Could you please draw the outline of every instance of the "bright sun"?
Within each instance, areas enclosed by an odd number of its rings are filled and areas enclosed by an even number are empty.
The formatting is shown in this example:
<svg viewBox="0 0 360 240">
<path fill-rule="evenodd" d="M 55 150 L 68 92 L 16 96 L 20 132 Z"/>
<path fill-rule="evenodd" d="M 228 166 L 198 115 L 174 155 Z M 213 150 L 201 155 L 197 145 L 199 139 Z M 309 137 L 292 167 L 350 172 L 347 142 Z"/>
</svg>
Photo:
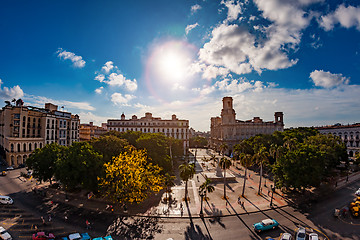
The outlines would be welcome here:
<svg viewBox="0 0 360 240">
<path fill-rule="evenodd" d="M 156 74 L 166 82 L 181 83 L 186 80 L 186 78 L 190 64 L 191 64 L 191 58 L 189 50 L 183 43 L 179 42 L 169 42 L 162 45 L 157 48 L 154 57 L 155 64 L 156 70 Z"/>
</svg>

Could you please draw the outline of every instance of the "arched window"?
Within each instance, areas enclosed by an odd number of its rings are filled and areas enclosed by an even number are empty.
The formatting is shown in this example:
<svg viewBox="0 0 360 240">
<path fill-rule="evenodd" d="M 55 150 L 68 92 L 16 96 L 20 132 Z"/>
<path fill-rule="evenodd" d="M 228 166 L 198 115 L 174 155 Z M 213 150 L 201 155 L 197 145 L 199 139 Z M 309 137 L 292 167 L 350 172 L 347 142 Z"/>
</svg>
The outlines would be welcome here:
<svg viewBox="0 0 360 240">
<path fill-rule="evenodd" d="M 37 147 L 37 143 L 35 143 L 34 148 L 35 150 Z"/>
<path fill-rule="evenodd" d="M 26 152 L 26 144 L 24 142 L 23 147 L 23 151 Z"/>
<path fill-rule="evenodd" d="M 30 142 L 29 145 L 29 151 L 32 151 L 32 146 Z"/>
<path fill-rule="evenodd" d="M 17 144 L 17 151 L 20 152 L 20 144 Z"/>
<path fill-rule="evenodd" d="M 15 145 L 11 144 L 11 152 L 14 152 L 14 146 Z"/>
<path fill-rule="evenodd" d="M 42 148 L 42 143 L 40 143 L 40 148 Z"/>
</svg>

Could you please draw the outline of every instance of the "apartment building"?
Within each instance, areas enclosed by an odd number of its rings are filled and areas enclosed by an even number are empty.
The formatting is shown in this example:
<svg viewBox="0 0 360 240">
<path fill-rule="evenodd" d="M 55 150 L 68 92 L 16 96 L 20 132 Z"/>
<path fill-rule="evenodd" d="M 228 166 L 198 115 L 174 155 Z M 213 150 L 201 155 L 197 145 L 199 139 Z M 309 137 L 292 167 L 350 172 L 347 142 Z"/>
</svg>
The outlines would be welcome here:
<svg viewBox="0 0 360 240">
<path fill-rule="evenodd" d="M 58 106 L 50 103 L 45 103 L 45 108 L 41 108 L 29 106 L 24 106 L 22 100 L 19 98 L 14 106 L 7 101 L 7 105 L 0 110 L 0 147 L 5 151 L 5 158 L 8 164 L 8 165 L 17 166 L 24 163 L 35 148 L 41 148 L 47 144 L 50 144 L 55 142 L 64 146 L 69 146 L 74 142 L 79 141 L 79 130 L 80 120 L 78 115 L 72 115 L 70 112 L 58 111 Z"/>
</svg>

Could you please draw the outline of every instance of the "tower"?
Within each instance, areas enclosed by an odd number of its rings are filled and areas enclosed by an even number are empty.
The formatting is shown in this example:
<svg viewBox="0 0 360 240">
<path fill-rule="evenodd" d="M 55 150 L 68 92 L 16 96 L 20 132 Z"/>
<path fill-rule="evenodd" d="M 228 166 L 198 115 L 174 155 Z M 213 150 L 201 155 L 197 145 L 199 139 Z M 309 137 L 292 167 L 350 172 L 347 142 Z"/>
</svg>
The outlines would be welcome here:
<svg viewBox="0 0 360 240">
<path fill-rule="evenodd" d="M 232 97 L 224 97 L 222 101 L 223 101 L 223 108 L 221 112 L 222 125 L 223 124 L 235 124 L 236 120 L 235 119 L 235 111 L 233 108 L 233 101 Z"/>
<path fill-rule="evenodd" d="M 275 123 L 279 123 L 283 124 L 283 112 L 275 112 L 274 117 L 275 115 Z"/>
</svg>

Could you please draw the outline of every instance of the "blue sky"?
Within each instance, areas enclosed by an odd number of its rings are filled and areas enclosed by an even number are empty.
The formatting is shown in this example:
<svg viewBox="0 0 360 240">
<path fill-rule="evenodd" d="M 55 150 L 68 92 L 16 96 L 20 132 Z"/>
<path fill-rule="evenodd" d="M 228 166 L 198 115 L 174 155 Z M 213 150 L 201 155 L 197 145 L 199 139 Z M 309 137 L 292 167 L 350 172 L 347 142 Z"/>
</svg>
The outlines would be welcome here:
<svg viewBox="0 0 360 240">
<path fill-rule="evenodd" d="M 83 124 L 92 121 L 99 124 L 111 118 L 119 118 L 123 111 L 128 119 L 135 113 L 139 118 L 149 111 L 156 117 L 169 118 L 175 113 L 181 119 L 189 119 L 191 126 L 197 130 L 208 131 L 211 117 L 220 115 L 223 96 L 233 96 L 237 119 L 246 120 L 258 116 L 267 121 L 273 120 L 274 111 L 284 111 L 285 127 L 314 126 L 337 123 L 347 124 L 360 121 L 360 6 L 358 1 L 291 0 L 195 1 L 140 1 L 31 1 L 3 0 L 0 5 L 0 97 L 3 101 L 21 97 L 27 105 L 43 107 L 45 102 L 51 102 L 79 115 Z"/>
</svg>

